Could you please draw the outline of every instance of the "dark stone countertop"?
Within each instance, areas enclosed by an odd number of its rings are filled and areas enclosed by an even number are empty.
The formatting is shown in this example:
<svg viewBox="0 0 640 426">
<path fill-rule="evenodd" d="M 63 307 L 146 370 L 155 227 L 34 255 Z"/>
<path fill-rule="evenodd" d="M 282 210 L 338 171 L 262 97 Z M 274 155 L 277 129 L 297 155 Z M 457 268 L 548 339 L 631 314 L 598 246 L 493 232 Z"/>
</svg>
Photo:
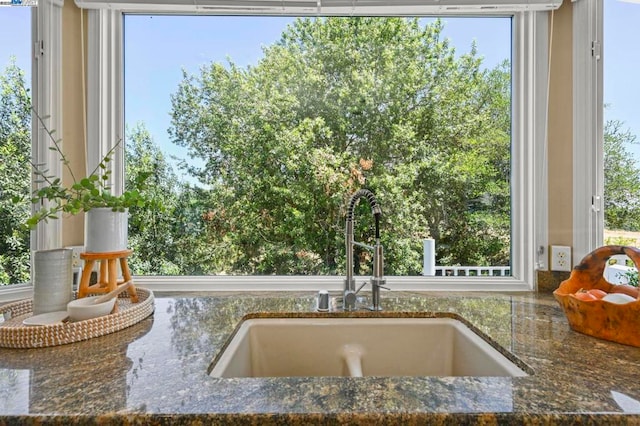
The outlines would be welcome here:
<svg viewBox="0 0 640 426">
<path fill-rule="evenodd" d="M 263 293 L 155 294 L 155 314 L 138 324 L 109 335 L 82 342 L 50 348 L 34 349 L 0 349 L 0 424 L 275 424 L 479 424 L 640 424 L 640 349 L 594 338 L 571 331 L 560 308 L 550 295 L 521 294 L 435 293 L 384 292 L 382 301 L 385 311 L 458 314 L 532 369 L 534 374 L 524 377 L 384 377 L 212 378 L 206 371 L 244 314 L 264 312 L 314 312 L 316 294 L 308 293 Z"/>
</svg>

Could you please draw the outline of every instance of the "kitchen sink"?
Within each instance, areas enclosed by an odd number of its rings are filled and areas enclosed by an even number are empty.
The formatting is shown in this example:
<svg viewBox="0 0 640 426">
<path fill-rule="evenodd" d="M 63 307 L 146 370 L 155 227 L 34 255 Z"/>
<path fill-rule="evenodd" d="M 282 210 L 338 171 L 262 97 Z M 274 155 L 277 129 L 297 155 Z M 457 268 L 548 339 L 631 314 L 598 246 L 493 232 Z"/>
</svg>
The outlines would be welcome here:
<svg viewBox="0 0 640 426">
<path fill-rule="evenodd" d="M 447 317 L 426 318 L 420 317 L 372 317 L 366 318 L 329 317 L 325 318 L 252 318 L 244 320 L 211 365 L 209 374 L 214 377 L 226 377 L 361 376 L 527 376 L 526 372 L 459 319 Z"/>
</svg>

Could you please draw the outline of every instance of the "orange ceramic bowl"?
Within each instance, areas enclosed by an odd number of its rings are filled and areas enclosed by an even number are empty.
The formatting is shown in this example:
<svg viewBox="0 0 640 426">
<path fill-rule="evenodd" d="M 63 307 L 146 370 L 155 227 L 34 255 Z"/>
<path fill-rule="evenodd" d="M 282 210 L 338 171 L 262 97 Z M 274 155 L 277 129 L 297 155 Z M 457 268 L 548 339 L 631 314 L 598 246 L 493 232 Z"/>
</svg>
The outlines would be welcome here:
<svg viewBox="0 0 640 426">
<path fill-rule="evenodd" d="M 608 293 L 615 285 L 607 282 L 603 275 L 608 260 L 612 255 L 625 254 L 631 258 L 636 266 L 640 260 L 640 251 L 634 247 L 614 246 L 605 246 L 595 250 L 584 258 L 572 271 L 569 279 L 562 282 L 558 289 L 553 292 L 554 296 L 561 306 L 572 329 L 581 333 L 607 340 L 638 347 L 640 347 L 640 299 L 624 304 L 618 304 L 602 300 L 584 301 L 573 296 L 578 290 L 600 289 Z"/>
</svg>

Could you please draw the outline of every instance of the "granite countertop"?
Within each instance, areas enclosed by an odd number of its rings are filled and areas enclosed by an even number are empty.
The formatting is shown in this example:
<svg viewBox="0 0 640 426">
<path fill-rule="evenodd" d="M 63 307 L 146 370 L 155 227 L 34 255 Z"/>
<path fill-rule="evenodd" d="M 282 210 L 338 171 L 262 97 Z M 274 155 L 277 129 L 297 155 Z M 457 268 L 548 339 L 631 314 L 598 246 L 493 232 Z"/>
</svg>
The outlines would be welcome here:
<svg viewBox="0 0 640 426">
<path fill-rule="evenodd" d="M 220 423 L 243 424 L 414 424 L 429 421 L 444 424 L 569 424 L 640 424 L 640 349 L 594 338 L 571 331 L 556 301 L 549 295 L 523 294 L 417 293 L 384 292 L 382 301 L 385 311 L 458 314 L 528 366 L 534 374 L 523 377 L 370 377 L 212 378 L 206 371 L 243 316 L 263 312 L 314 312 L 316 294 L 308 293 L 156 294 L 154 315 L 127 329 L 87 341 L 43 349 L 0 349 L 0 424 L 201 424 Z"/>
</svg>

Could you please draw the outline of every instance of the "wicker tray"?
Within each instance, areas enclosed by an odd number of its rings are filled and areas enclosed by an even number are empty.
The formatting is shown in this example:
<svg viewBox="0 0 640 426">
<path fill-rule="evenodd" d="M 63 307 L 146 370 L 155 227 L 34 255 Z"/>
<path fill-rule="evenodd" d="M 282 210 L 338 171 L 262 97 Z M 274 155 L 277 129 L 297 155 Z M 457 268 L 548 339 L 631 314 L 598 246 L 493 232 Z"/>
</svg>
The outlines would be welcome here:
<svg viewBox="0 0 640 426">
<path fill-rule="evenodd" d="M 54 346 L 72 343 L 112 333 L 135 324 L 152 314 L 154 309 L 154 300 L 153 293 L 149 290 L 136 287 L 139 303 L 132 303 L 126 294 L 118 298 L 118 312 L 108 315 L 83 321 L 59 323 L 39 326 L 26 326 L 21 322 L 32 315 L 32 299 L 26 299 L 8 304 L 0 307 L 0 314 L 10 318 L 0 324 L 0 347 L 13 348 L 38 348 Z"/>
<path fill-rule="evenodd" d="M 562 282 L 558 289 L 552 292 L 564 311 L 572 330 L 603 339 L 633 346 L 640 347 L 640 299 L 624 304 L 617 304 L 601 300 L 589 301 L 582 301 L 571 295 L 581 289 L 599 289 L 609 293 L 615 285 L 608 282 L 603 275 L 604 270 L 610 257 L 619 254 L 625 254 L 632 260 L 637 268 L 640 263 L 640 250 L 634 247 L 616 246 L 605 246 L 595 250 L 586 256 L 572 271 L 569 279 Z"/>
</svg>

